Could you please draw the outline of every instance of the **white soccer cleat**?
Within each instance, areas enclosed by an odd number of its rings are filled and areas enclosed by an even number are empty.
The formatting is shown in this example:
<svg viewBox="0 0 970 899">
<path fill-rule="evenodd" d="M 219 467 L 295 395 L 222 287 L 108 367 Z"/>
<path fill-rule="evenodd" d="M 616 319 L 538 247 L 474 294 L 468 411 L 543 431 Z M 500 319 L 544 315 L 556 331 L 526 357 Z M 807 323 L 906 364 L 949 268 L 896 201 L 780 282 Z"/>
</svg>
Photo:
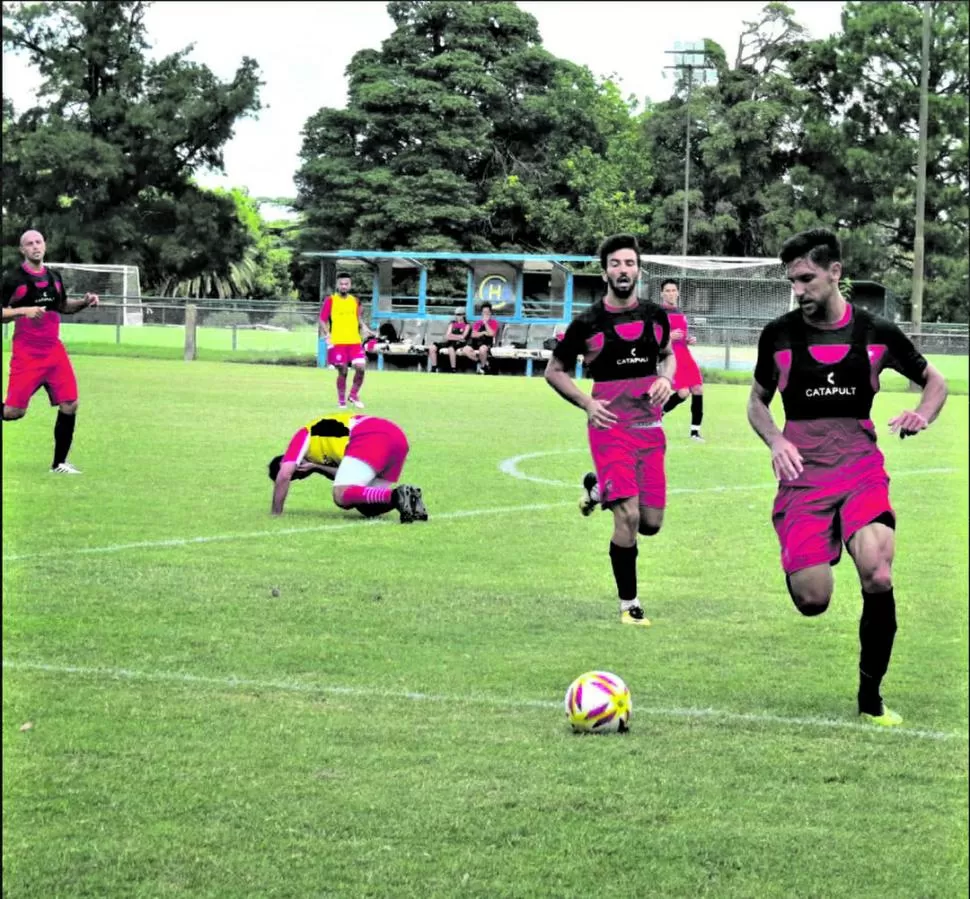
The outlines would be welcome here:
<svg viewBox="0 0 970 899">
<path fill-rule="evenodd" d="M 50 469 L 51 473 L 75 475 L 81 474 L 82 473 L 70 463 L 65 461 Z"/>
<path fill-rule="evenodd" d="M 364 409 L 365 407 L 364 403 L 358 399 L 350 399 L 349 404 L 359 409 Z"/>
</svg>

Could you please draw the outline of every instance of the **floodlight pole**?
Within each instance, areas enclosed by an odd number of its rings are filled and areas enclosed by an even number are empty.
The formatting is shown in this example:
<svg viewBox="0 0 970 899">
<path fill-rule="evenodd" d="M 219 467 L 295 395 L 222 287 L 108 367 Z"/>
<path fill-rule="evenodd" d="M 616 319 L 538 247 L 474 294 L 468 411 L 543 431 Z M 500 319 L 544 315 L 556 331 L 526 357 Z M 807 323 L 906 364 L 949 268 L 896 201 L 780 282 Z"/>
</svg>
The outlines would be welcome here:
<svg viewBox="0 0 970 899">
<path fill-rule="evenodd" d="M 932 13 L 932 3 L 928 0 L 923 1 L 922 51 L 919 108 L 919 129 L 916 194 L 916 212 L 913 266 L 913 279 L 911 301 L 911 319 L 914 339 L 918 340 L 921 330 L 925 259 L 925 207 L 928 129 L 928 84 Z"/>
<path fill-rule="evenodd" d="M 664 52 L 682 57 L 682 61 L 664 68 L 687 72 L 687 88 L 686 109 L 687 115 L 685 149 L 685 169 L 682 232 L 682 256 L 686 257 L 688 253 L 689 211 L 691 107 L 692 87 L 696 70 L 702 72 L 715 69 L 708 63 L 705 49 L 675 49 Z M 700 61 L 696 61 L 691 57 L 700 57 Z"/>
</svg>

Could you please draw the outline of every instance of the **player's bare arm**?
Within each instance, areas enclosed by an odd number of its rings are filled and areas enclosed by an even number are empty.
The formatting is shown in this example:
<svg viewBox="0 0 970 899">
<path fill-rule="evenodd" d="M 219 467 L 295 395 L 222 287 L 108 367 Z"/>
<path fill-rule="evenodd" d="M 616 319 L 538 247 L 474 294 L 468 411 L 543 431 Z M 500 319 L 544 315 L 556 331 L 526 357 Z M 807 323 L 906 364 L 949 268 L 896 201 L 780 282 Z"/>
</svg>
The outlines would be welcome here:
<svg viewBox="0 0 970 899">
<path fill-rule="evenodd" d="M 664 405 L 673 393 L 673 381 L 676 370 L 676 359 L 668 346 L 660 350 L 657 368 L 657 378 L 651 385 L 648 394 L 651 404 L 656 405 Z"/>
<path fill-rule="evenodd" d="M 891 434 L 899 434 L 900 438 L 912 436 L 925 429 L 937 418 L 945 402 L 948 392 L 945 380 L 940 372 L 929 363 L 925 370 L 925 383 L 922 389 L 921 400 L 916 410 L 907 410 L 889 421 Z"/>
<path fill-rule="evenodd" d="M 274 486 L 271 510 L 271 515 L 278 515 L 282 514 L 284 505 L 293 476 L 297 468 L 297 464 L 293 462 L 282 462 L 280 466 Z"/>
<path fill-rule="evenodd" d="M 575 384 L 571 376 L 566 371 L 561 361 L 553 355 L 546 366 L 545 375 L 546 380 L 559 395 L 574 405 L 586 411 L 590 424 L 598 428 L 608 428 L 617 422 L 617 416 L 609 410 L 607 402 L 597 400 L 581 391 Z"/>
<path fill-rule="evenodd" d="M 334 465 L 320 464 L 312 462 L 304 461 L 297 466 L 296 471 L 309 474 L 315 473 L 320 474 L 332 481 L 336 478 L 337 467 Z"/>
<path fill-rule="evenodd" d="M 2 312 L 2 320 L 5 322 L 19 318 L 37 319 L 43 316 L 46 311 L 41 307 L 36 306 L 22 307 L 8 307 L 4 306 Z"/>
<path fill-rule="evenodd" d="M 754 380 L 747 405 L 747 417 L 753 429 L 771 450 L 772 467 L 776 476 L 780 479 L 790 480 L 798 477 L 803 468 L 803 460 L 796 446 L 786 439 L 778 428 L 770 412 L 771 393 Z"/>
<path fill-rule="evenodd" d="M 59 310 L 61 313 L 71 315 L 89 307 L 99 305 L 99 295 L 89 292 L 82 298 L 73 300 L 65 299 Z"/>
</svg>

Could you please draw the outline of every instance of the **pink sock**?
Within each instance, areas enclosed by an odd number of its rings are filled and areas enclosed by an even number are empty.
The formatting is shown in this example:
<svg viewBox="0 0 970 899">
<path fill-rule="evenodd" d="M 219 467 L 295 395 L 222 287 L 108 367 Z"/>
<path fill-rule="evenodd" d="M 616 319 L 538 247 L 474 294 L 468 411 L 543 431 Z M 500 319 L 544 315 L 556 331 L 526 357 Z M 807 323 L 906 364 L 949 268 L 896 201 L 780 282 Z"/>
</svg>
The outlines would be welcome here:
<svg viewBox="0 0 970 899">
<path fill-rule="evenodd" d="M 346 390 L 346 373 L 338 373 L 336 381 L 338 402 L 343 404 Z"/>
<path fill-rule="evenodd" d="M 344 488 L 342 504 L 346 506 L 367 505 L 383 505 L 391 502 L 393 489 L 386 487 L 367 487 L 352 485 Z"/>
</svg>

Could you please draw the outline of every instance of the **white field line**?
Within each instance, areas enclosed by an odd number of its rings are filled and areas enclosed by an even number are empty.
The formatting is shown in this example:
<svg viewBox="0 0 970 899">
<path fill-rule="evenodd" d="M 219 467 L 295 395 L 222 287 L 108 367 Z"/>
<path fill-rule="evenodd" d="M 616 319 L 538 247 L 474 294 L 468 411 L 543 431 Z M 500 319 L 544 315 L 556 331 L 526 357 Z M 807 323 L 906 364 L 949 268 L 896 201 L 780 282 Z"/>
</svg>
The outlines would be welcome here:
<svg viewBox="0 0 970 899">
<path fill-rule="evenodd" d="M 145 672 L 119 668 L 96 668 L 3 660 L 3 670 L 41 672 L 56 675 L 87 677 L 97 679 L 207 687 L 221 689 L 242 689 L 285 692 L 303 695 L 328 695 L 447 704 L 481 705 L 501 709 L 542 709 L 562 711 L 562 703 L 548 700 L 529 700 L 493 697 L 482 695 L 451 695 L 315 684 L 293 681 L 268 681 L 235 677 L 209 677 L 180 672 Z M 712 722 L 851 730 L 871 734 L 905 737 L 940 741 L 969 739 L 966 732 L 935 731 L 902 727 L 881 728 L 856 721 L 814 717 L 789 717 L 764 713 L 741 713 L 714 709 L 645 707 L 634 705 L 635 715 L 698 720 L 708 719 Z"/>
<path fill-rule="evenodd" d="M 366 519 L 322 525 L 193 537 L 143 541 L 30 553 L 11 554 L 3 557 L 3 563 L 49 558 L 61 558 L 80 555 L 113 553 L 139 549 L 160 549 L 301 534 L 327 532 L 366 527 L 397 525 L 391 518 L 378 519 Z M 432 514 L 432 521 L 451 520 L 491 515 L 500 515 L 534 511 L 545 511 L 573 506 L 571 502 L 559 502 L 465 510 Z M 513 477 L 533 482 L 577 490 L 577 484 L 534 477 L 519 470 L 518 463 L 524 460 L 557 454 L 585 451 L 581 449 L 569 449 L 526 454 L 504 460 L 499 465 L 500 471 Z M 765 482 L 761 484 L 716 486 L 693 488 L 670 488 L 667 495 L 714 493 L 776 489 L 777 482 Z M 894 472 L 891 477 L 913 476 L 956 473 L 960 469 L 948 468 L 934 468 Z M 426 526 L 418 523 L 419 528 Z"/>
<path fill-rule="evenodd" d="M 228 534 L 125 543 L 33 553 L 14 554 L 2 557 L 4 563 L 43 558 L 59 558 L 76 555 L 111 553 L 134 549 L 158 549 L 183 547 L 192 545 L 252 539 L 269 538 L 287 535 L 329 532 L 363 527 L 400 526 L 396 519 L 359 519 L 361 520 L 306 527 L 283 528 L 278 530 L 263 530 Z M 530 511 L 543 511 L 572 505 L 572 503 L 557 502 L 459 511 L 448 513 L 432 513 L 431 520 L 450 520 L 488 515 L 499 515 Z M 419 529 L 427 526 L 417 522 L 412 527 Z"/>
</svg>

